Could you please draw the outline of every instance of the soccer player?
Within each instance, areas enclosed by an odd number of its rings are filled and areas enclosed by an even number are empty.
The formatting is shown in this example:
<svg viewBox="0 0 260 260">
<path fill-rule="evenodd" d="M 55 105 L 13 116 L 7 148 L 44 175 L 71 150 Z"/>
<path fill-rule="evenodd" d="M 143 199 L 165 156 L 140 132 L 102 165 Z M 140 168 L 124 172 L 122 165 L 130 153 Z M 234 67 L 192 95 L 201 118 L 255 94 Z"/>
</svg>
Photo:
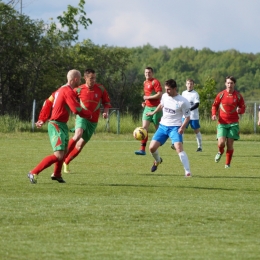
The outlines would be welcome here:
<svg viewBox="0 0 260 260">
<path fill-rule="evenodd" d="M 160 101 L 162 94 L 162 88 L 160 82 L 155 78 L 153 78 L 153 68 L 149 67 L 146 67 L 145 70 L 144 74 L 146 79 L 143 84 L 144 86 L 144 97 L 143 95 L 144 102 L 142 102 L 142 106 L 144 109 L 142 119 L 142 127 L 146 129 L 148 133 L 148 129 L 151 122 L 154 124 L 156 130 L 158 128 L 160 120 L 162 116 L 162 112 L 158 112 L 158 113 L 151 116 L 147 116 L 147 113 L 152 112 L 153 112 L 160 103 Z M 135 152 L 136 155 L 146 155 L 145 148 L 146 150 L 146 146 L 148 139 L 148 134 L 145 139 L 141 141 L 141 145 L 140 150 L 136 151 Z"/>
<path fill-rule="evenodd" d="M 67 75 L 67 84 L 61 87 L 51 95 L 49 99 L 46 100 L 40 113 L 38 121 L 36 123 L 36 127 L 39 128 L 49 119 L 48 128 L 48 132 L 50 140 L 54 153 L 54 154 L 46 157 L 34 168 L 28 173 L 28 177 L 32 184 L 36 184 L 39 173 L 53 164 L 55 164 L 54 171 L 50 178 L 59 182 L 60 183 L 65 183 L 65 182 L 61 175 L 61 171 L 64 157 L 66 151 L 69 138 L 67 122 L 69 118 L 70 109 L 73 113 L 89 119 L 92 117 L 92 112 L 88 110 L 83 109 L 80 104 L 77 100 L 77 96 L 73 90 L 73 88 L 79 86 L 81 79 L 81 73 L 77 70 L 70 70 Z"/>
<path fill-rule="evenodd" d="M 226 89 L 217 94 L 217 95 L 212 106 L 212 120 L 217 120 L 217 112 L 218 114 L 217 139 L 218 141 L 218 152 L 215 157 L 215 162 L 218 163 L 223 155 L 225 146 L 227 146 L 226 153 L 226 159 L 225 168 L 230 168 L 232 158 L 234 151 L 234 146 L 233 148 L 234 140 L 239 140 L 239 114 L 245 113 L 245 104 L 244 100 L 242 96 L 239 92 L 235 90 L 236 79 L 232 76 L 226 76 L 225 83 Z"/>
<path fill-rule="evenodd" d="M 199 110 L 198 108 L 200 103 L 200 99 L 199 95 L 194 89 L 194 83 L 193 79 L 187 79 L 186 82 L 186 88 L 188 89 L 182 92 L 182 96 L 186 98 L 190 103 L 190 112 L 191 110 L 190 116 L 190 120 L 188 125 L 186 126 L 188 127 L 190 125 L 192 129 L 193 129 L 196 136 L 196 140 L 198 145 L 197 152 L 202 152 L 202 136 L 200 131 L 199 114 Z"/>
<path fill-rule="evenodd" d="M 86 69 L 84 73 L 85 84 L 82 85 L 74 89 L 74 91 L 77 95 L 83 108 L 93 111 L 92 118 L 88 119 L 83 118 L 78 115 L 76 116 L 75 132 L 74 136 L 70 139 L 68 147 L 68 151 L 65 157 L 64 168 L 64 173 L 70 173 L 69 167 L 69 163 L 78 155 L 89 140 L 92 136 L 97 126 L 99 118 L 101 105 L 105 108 L 102 115 L 104 119 L 108 118 L 109 108 L 111 107 L 109 95 L 103 85 L 96 83 L 96 72 L 92 69 Z"/>
<path fill-rule="evenodd" d="M 177 153 L 183 165 L 185 172 L 185 177 L 191 177 L 191 173 L 190 168 L 188 157 L 183 148 L 183 140 L 182 136 L 189 122 L 190 118 L 190 105 L 187 99 L 178 94 L 177 89 L 177 84 L 175 80 L 170 79 L 165 82 L 165 92 L 162 96 L 160 103 L 157 107 L 153 112 L 148 112 L 146 116 L 151 116 L 155 114 L 160 111 L 163 111 L 163 115 L 161 119 L 160 124 L 152 139 L 150 143 L 149 149 L 152 155 L 155 160 L 151 169 L 151 173 L 157 170 L 158 166 L 163 161 L 158 152 L 158 148 L 166 142 L 169 137 L 174 145 Z M 182 121 L 183 116 L 186 118 Z"/>
</svg>

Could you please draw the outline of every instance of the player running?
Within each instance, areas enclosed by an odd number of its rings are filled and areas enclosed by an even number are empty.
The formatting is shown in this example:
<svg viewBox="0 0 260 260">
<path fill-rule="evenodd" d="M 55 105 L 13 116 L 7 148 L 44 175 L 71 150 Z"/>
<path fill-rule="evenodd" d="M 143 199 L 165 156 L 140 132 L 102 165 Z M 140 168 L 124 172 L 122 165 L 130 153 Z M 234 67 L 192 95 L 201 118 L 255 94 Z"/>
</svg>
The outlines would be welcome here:
<svg viewBox="0 0 260 260">
<path fill-rule="evenodd" d="M 220 160 L 224 152 L 225 145 L 227 146 L 226 153 L 226 159 L 225 168 L 230 168 L 230 166 L 234 150 L 233 143 L 234 145 L 234 140 L 238 140 L 240 138 L 239 133 L 239 114 L 245 113 L 245 104 L 244 100 L 242 96 L 239 92 L 235 90 L 235 86 L 236 80 L 233 76 L 226 76 L 225 83 L 226 89 L 217 94 L 217 95 L 212 106 L 212 120 L 217 120 L 217 112 L 218 114 L 217 139 L 218 139 L 218 152 L 215 157 L 215 161 L 217 164 Z"/>
</svg>

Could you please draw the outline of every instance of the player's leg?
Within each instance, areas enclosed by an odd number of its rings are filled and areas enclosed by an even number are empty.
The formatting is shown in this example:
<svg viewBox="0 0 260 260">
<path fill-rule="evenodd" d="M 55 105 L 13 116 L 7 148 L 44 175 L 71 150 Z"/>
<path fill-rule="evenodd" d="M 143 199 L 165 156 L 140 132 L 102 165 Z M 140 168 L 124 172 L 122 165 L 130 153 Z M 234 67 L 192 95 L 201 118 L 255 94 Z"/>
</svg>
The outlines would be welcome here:
<svg viewBox="0 0 260 260">
<path fill-rule="evenodd" d="M 191 127 L 194 131 L 196 137 L 197 145 L 198 145 L 197 152 L 202 152 L 202 136 L 200 131 L 200 127 L 199 120 L 190 120 Z"/>
<path fill-rule="evenodd" d="M 168 138 L 167 131 L 163 128 L 166 128 L 163 126 L 159 126 L 150 143 L 149 148 L 150 152 L 152 155 L 154 159 L 154 162 L 151 169 L 151 172 L 153 172 L 157 170 L 159 164 L 161 164 L 163 160 L 162 159 L 159 155 L 158 148 L 165 143 Z"/>
<path fill-rule="evenodd" d="M 176 148 L 174 144 L 175 143 L 172 143 L 171 148 L 174 150 L 176 150 Z M 190 120 L 186 127 L 187 130 L 190 124 L 191 126 L 191 120 Z M 182 118 L 182 124 L 184 122 L 185 118 Z M 182 140 L 184 136 L 184 135 L 183 133 L 182 136 Z"/>
<path fill-rule="evenodd" d="M 227 125 L 223 124 L 219 124 L 217 127 L 217 132 L 218 148 L 218 152 L 215 157 L 215 161 L 217 164 L 220 160 L 224 152 L 225 145 L 226 141 L 226 138 L 228 130 Z"/>
<path fill-rule="evenodd" d="M 81 138 L 78 140 L 74 148 L 66 157 L 63 166 L 64 164 L 64 172 L 66 173 L 70 173 L 69 167 L 69 163 L 78 156 L 78 155 L 86 144 L 91 138 L 96 129 L 97 125 L 97 123 L 93 123 L 88 121 L 89 120 L 84 120 L 84 124 L 85 125 L 81 124 L 84 131 Z"/>
<path fill-rule="evenodd" d="M 169 135 L 171 139 L 172 143 L 174 143 L 174 145 L 176 149 L 176 151 L 179 157 L 181 162 L 183 165 L 185 173 L 185 177 L 191 177 L 191 174 L 189 161 L 188 157 L 186 153 L 183 149 L 183 139 L 182 135 L 178 132 L 179 127 L 172 127 L 171 131 Z"/>
<path fill-rule="evenodd" d="M 146 113 L 149 112 L 154 111 L 151 108 L 147 107 L 146 106 L 143 112 L 142 121 L 142 127 L 146 129 L 148 134 L 147 133 L 147 137 L 143 140 L 141 142 L 140 149 L 136 151 L 135 152 L 136 155 L 146 155 L 146 146 L 148 141 L 148 137 L 149 135 L 148 130 L 149 126 L 152 121 L 152 116 L 146 116 Z"/>
<path fill-rule="evenodd" d="M 67 152 L 66 157 L 67 157 L 74 148 L 78 140 L 82 137 L 84 130 L 83 128 L 78 128 L 74 130 L 76 131 L 75 132 L 73 137 L 69 140 Z"/>
<path fill-rule="evenodd" d="M 234 124 L 231 124 L 227 135 L 226 145 L 227 145 L 226 155 L 226 159 L 225 168 L 230 168 L 230 166 L 234 151 L 234 140 L 238 140 L 240 139 L 239 132 L 239 127 L 238 123 Z"/>
<path fill-rule="evenodd" d="M 53 122 L 52 121 L 48 123 L 48 131 L 49 137 L 54 154 L 52 155 L 47 156 L 33 169 L 28 173 L 28 178 L 30 178 L 31 183 L 37 183 L 37 176 L 39 173 L 53 164 L 63 160 L 64 156 L 64 152 L 66 148 L 68 139 L 68 128 L 66 124 L 65 123 L 61 123 Z"/>
</svg>

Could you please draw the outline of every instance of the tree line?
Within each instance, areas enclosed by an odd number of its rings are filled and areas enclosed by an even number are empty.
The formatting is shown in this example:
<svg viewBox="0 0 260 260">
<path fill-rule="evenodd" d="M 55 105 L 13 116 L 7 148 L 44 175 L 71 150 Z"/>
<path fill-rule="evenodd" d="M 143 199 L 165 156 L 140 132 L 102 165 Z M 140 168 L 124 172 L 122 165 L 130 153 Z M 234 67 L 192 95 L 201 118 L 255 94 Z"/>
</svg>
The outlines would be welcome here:
<svg viewBox="0 0 260 260">
<path fill-rule="evenodd" d="M 63 28 L 58 29 L 54 21 L 48 24 L 41 20 L 32 20 L 27 16 L 19 13 L 11 6 L 4 3 L 0 0 L 0 106 L 0 115 L 10 114 L 16 116 L 23 120 L 30 120 L 32 111 L 32 104 L 35 98 L 36 102 L 36 114 L 38 114 L 44 100 L 56 89 L 66 83 L 66 75 L 69 70 L 75 68 L 83 73 L 86 68 L 94 68 L 97 73 L 97 82 L 102 83 L 109 92 L 113 107 L 119 108 L 122 114 L 127 113 L 138 119 L 142 109 L 141 105 L 143 93 L 144 70 L 148 65 L 154 68 L 156 78 L 160 80 L 163 86 L 164 81 L 171 78 L 175 79 L 179 87 L 179 92 L 184 91 L 186 78 L 192 78 L 197 83 L 195 87 L 201 96 L 201 104 L 200 108 L 203 116 L 208 117 L 212 100 L 218 91 L 224 89 L 224 80 L 227 75 L 234 75 L 237 79 L 237 89 L 243 94 L 246 99 L 253 100 L 260 95 L 260 54 L 242 53 L 235 50 L 230 50 L 219 52 L 214 52 L 207 48 L 200 50 L 182 47 L 171 49 L 166 46 L 155 48 L 149 44 L 143 46 L 131 48 L 124 48 L 104 45 L 100 46 L 95 44 L 89 39 L 78 42 L 79 25 L 86 29 L 92 24 L 92 20 L 88 17 L 84 10 L 85 0 L 80 0 L 77 7 L 69 6 L 58 19 Z"/>
</svg>

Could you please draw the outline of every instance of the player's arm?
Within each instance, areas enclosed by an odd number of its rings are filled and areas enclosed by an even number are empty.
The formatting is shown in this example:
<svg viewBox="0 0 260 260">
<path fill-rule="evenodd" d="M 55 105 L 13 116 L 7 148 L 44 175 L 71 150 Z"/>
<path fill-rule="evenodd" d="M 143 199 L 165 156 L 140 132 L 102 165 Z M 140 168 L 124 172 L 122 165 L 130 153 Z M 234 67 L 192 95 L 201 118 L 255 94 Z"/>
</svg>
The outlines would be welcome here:
<svg viewBox="0 0 260 260">
<path fill-rule="evenodd" d="M 238 114 L 244 114 L 245 112 L 246 107 L 245 104 L 243 97 L 240 95 L 240 100 L 239 98 L 238 106 L 236 110 Z"/>
<path fill-rule="evenodd" d="M 91 119 L 92 117 L 92 113 L 91 111 L 87 109 L 83 109 L 79 102 L 76 100 L 77 96 L 76 96 L 75 92 L 71 92 L 75 94 L 74 95 L 68 94 L 70 95 L 66 95 L 66 102 L 70 109 L 73 113 L 78 115 L 86 119 Z"/>
<path fill-rule="evenodd" d="M 219 108 L 220 102 L 219 94 L 218 94 L 215 99 L 212 105 L 212 110 L 211 108 L 212 116 L 212 120 L 216 120 L 217 118 L 217 112 Z"/>
<path fill-rule="evenodd" d="M 110 102 L 110 98 L 107 91 L 105 90 L 107 89 L 104 89 L 102 98 L 102 102 L 104 109 L 103 113 L 102 115 L 104 119 L 108 118 L 109 110 L 109 108 L 113 107 L 112 106 Z"/>
<path fill-rule="evenodd" d="M 181 126 L 178 130 L 178 133 L 183 134 L 186 128 L 186 127 L 188 124 L 190 120 L 190 116 L 189 116 L 185 117 L 185 118 Z"/>
<path fill-rule="evenodd" d="M 39 115 L 38 120 L 35 124 L 37 128 L 43 127 L 41 126 L 50 118 L 53 104 L 54 100 L 54 94 L 53 94 L 47 99 L 46 99 L 43 105 Z"/>
<path fill-rule="evenodd" d="M 163 105 L 161 104 L 159 104 L 156 109 L 152 112 L 150 112 L 146 113 L 147 116 L 151 116 L 157 113 L 158 112 L 162 111 L 163 107 Z"/>
<path fill-rule="evenodd" d="M 195 103 L 190 109 L 190 111 L 197 109 L 199 107 L 199 103 Z"/>
<path fill-rule="evenodd" d="M 184 118 L 184 120 L 181 126 L 178 130 L 178 133 L 183 134 L 190 120 L 190 107 L 189 107 L 190 105 L 188 101 L 186 102 L 184 102 L 182 106 L 182 111 Z"/>
<path fill-rule="evenodd" d="M 144 100 L 157 99 L 161 99 L 162 93 L 162 91 L 158 91 L 157 93 L 151 96 L 144 96 L 143 98 Z"/>
</svg>

